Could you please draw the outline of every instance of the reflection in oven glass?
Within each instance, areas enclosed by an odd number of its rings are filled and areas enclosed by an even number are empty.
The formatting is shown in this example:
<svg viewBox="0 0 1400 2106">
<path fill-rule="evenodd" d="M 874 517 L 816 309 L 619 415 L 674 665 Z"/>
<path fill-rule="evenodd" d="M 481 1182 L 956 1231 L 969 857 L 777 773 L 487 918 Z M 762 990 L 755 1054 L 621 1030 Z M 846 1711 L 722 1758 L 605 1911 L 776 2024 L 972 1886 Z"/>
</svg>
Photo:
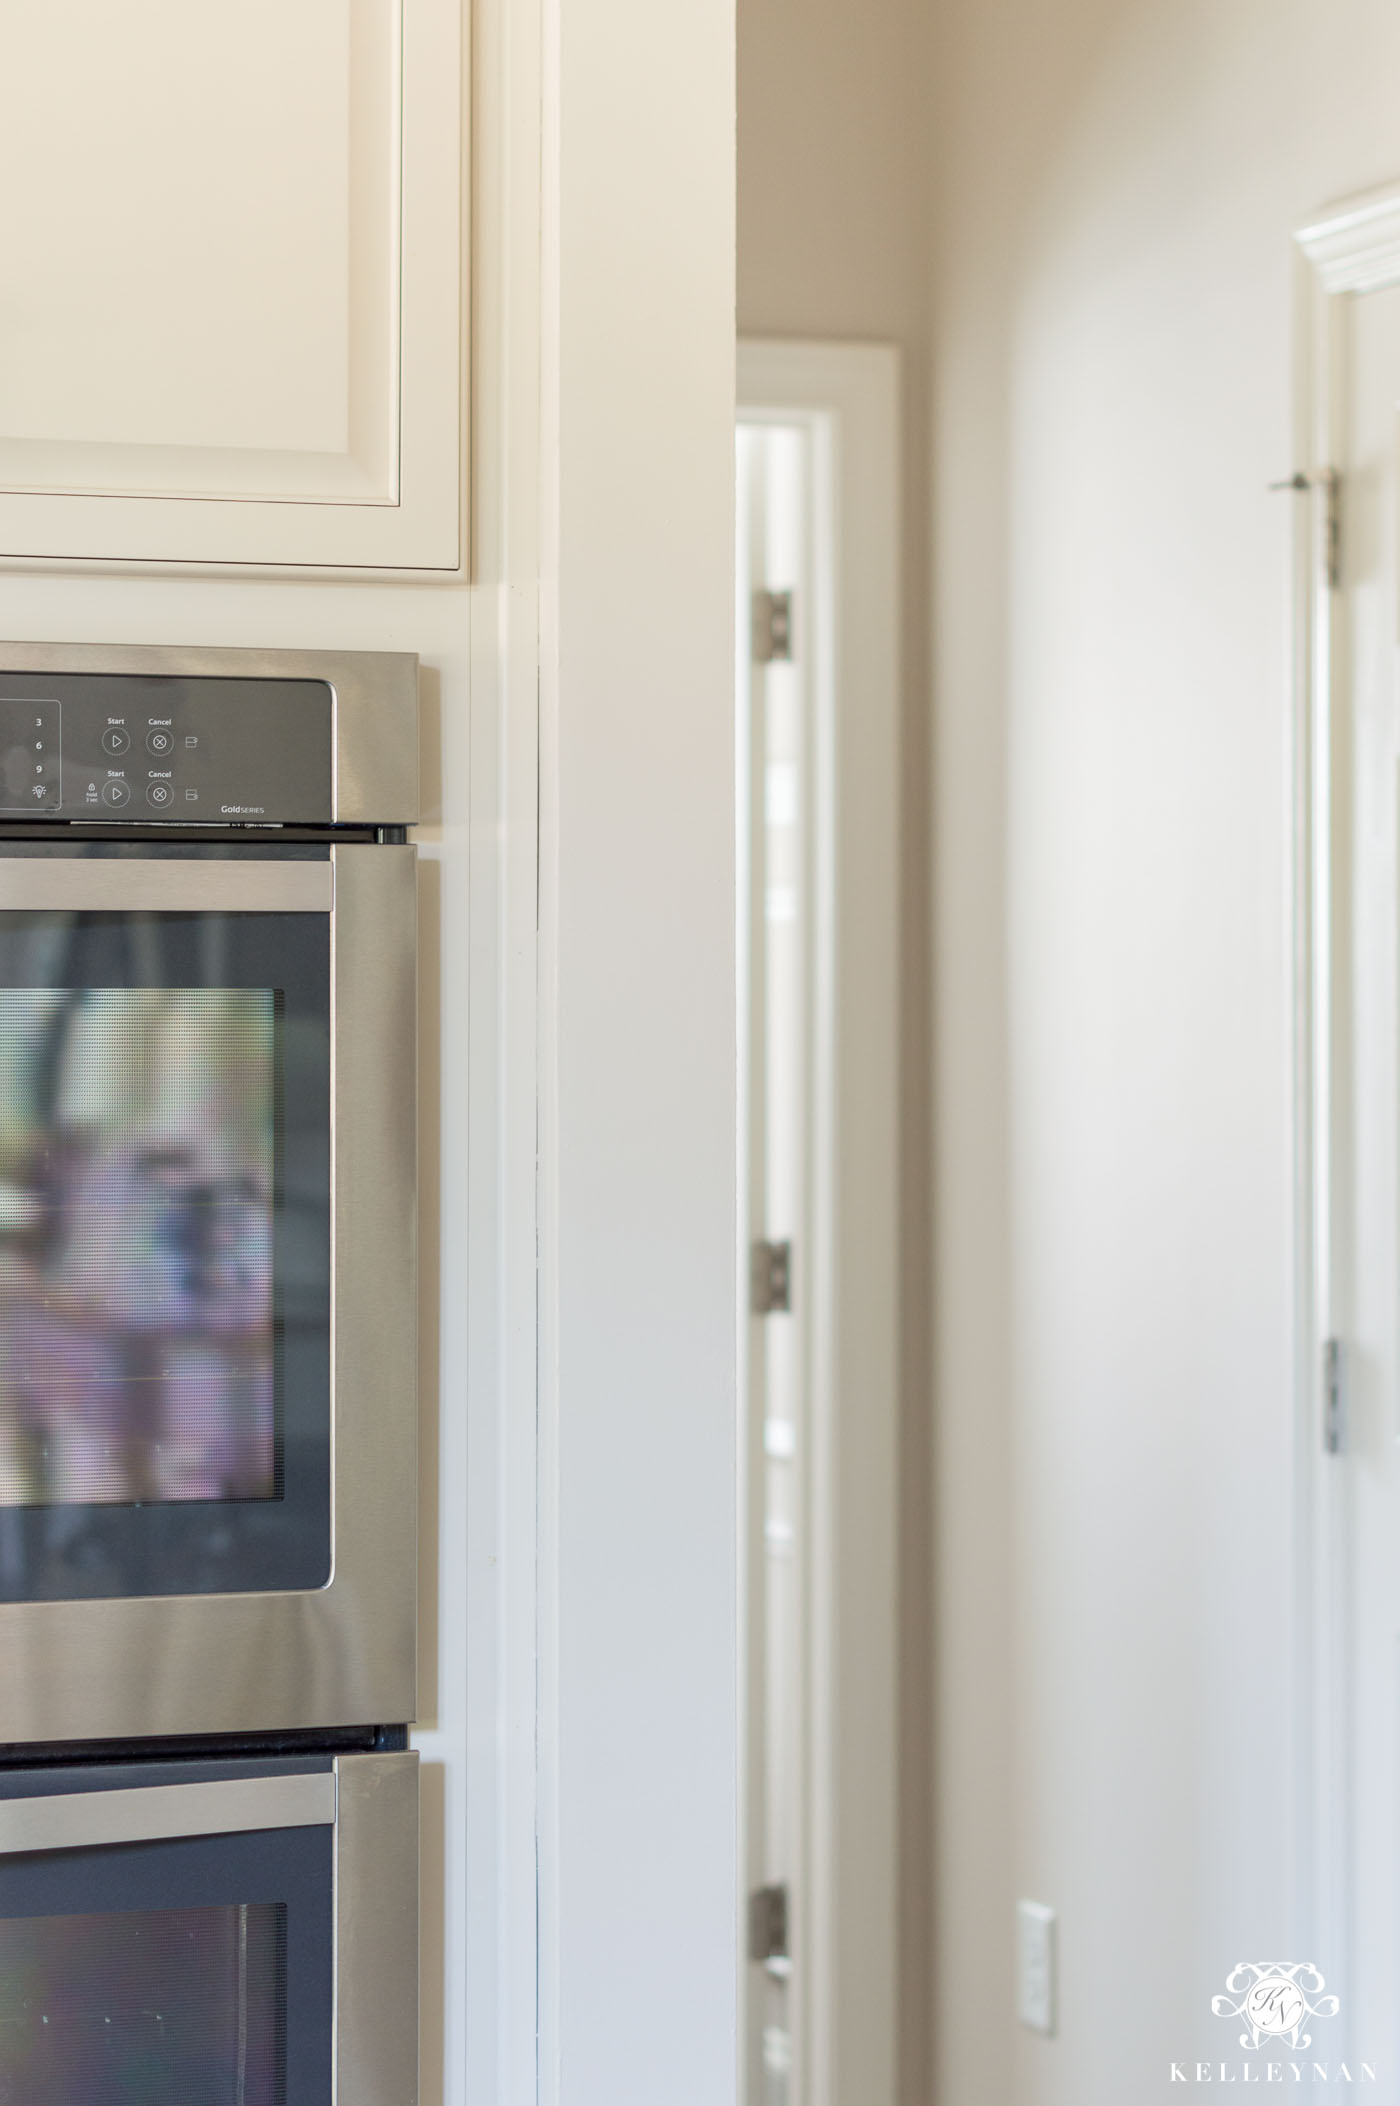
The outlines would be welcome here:
<svg viewBox="0 0 1400 2106">
<path fill-rule="evenodd" d="M 274 1383 L 273 1230 L 277 1133 L 277 994 L 267 989 L 9 989 L 0 989 L 0 1507 L 268 1499 L 278 1495 Z"/>
<path fill-rule="evenodd" d="M 267 1904 L 0 1920 L 0 2106 L 285 2106 L 285 1905 Z"/>
</svg>

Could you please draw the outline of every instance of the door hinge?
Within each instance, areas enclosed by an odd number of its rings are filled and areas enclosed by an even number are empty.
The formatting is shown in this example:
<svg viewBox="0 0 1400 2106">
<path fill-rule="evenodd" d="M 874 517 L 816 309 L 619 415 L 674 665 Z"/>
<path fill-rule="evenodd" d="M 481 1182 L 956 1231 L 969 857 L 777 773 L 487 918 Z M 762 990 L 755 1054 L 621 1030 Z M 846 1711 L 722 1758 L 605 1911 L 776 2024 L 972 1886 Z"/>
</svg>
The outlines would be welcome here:
<svg viewBox="0 0 1400 2106">
<path fill-rule="evenodd" d="M 1326 501 L 1325 530 L 1325 558 L 1328 589 L 1338 590 L 1341 580 L 1341 474 L 1336 468 L 1328 467 L 1310 474 L 1300 471 L 1281 481 L 1270 484 L 1269 489 L 1305 493 L 1314 488 L 1323 489 Z"/>
<path fill-rule="evenodd" d="M 1325 559 L 1328 588 L 1336 592 L 1341 582 L 1341 476 L 1337 469 L 1329 467 L 1316 472 L 1309 480 L 1313 486 L 1323 490 L 1325 501 Z"/>
<path fill-rule="evenodd" d="M 1333 1337 L 1324 1342 L 1323 1353 L 1323 1439 L 1326 1452 L 1334 1455 L 1344 1452 L 1347 1433 L 1345 1348 L 1342 1341 Z"/>
<path fill-rule="evenodd" d="M 788 1956 L 789 1924 L 788 1890 L 785 1884 L 775 1884 L 754 1889 L 749 1898 L 749 1956 L 752 1961 L 763 1962 Z"/>
<path fill-rule="evenodd" d="M 776 661 L 790 662 L 794 655 L 793 597 L 791 590 L 778 592 L 760 589 L 754 592 L 752 603 L 752 658 L 755 663 L 764 664 Z"/>
<path fill-rule="evenodd" d="M 750 1305 L 752 1313 L 761 1315 L 791 1311 L 792 1267 L 792 1246 L 790 1241 L 772 1242 L 759 1240 L 752 1243 L 750 1257 Z"/>
</svg>

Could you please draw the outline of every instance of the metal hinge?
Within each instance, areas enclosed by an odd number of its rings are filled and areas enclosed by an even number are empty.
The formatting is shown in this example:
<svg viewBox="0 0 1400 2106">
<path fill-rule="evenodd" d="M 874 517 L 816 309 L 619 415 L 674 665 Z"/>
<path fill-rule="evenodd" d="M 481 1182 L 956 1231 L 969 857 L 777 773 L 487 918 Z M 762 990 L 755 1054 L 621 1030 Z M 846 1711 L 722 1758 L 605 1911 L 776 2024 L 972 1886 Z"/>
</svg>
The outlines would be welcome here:
<svg viewBox="0 0 1400 2106">
<path fill-rule="evenodd" d="M 759 1240 L 752 1243 L 750 1257 L 750 1306 L 753 1313 L 759 1315 L 790 1311 L 792 1280 L 792 1246 L 789 1241 L 771 1242 Z"/>
<path fill-rule="evenodd" d="M 1346 1443 L 1346 1382 L 1345 1349 L 1342 1341 L 1334 1338 L 1325 1341 L 1323 1349 L 1323 1435 L 1325 1451 L 1330 1454 L 1342 1454 Z"/>
<path fill-rule="evenodd" d="M 1342 480 L 1337 469 L 1329 468 L 1320 472 L 1315 479 L 1326 491 L 1326 562 L 1328 585 L 1334 591 L 1339 588 L 1341 581 L 1341 500 Z"/>
<path fill-rule="evenodd" d="M 1270 489 L 1304 493 L 1314 488 L 1323 489 L 1326 500 L 1326 518 L 1325 522 L 1327 583 L 1330 589 L 1337 590 L 1341 581 L 1341 477 L 1338 470 L 1328 467 L 1309 474 L 1299 471 L 1290 477 L 1269 485 Z"/>
<path fill-rule="evenodd" d="M 752 1961 L 763 1962 L 788 1956 L 789 1917 L 788 1890 L 785 1884 L 776 1884 L 755 1889 L 749 1896 L 749 1956 Z"/>
<path fill-rule="evenodd" d="M 754 592 L 752 603 L 752 658 L 755 663 L 764 664 L 776 661 L 789 662 L 794 656 L 793 597 L 792 591 L 777 592 L 760 589 Z"/>
</svg>

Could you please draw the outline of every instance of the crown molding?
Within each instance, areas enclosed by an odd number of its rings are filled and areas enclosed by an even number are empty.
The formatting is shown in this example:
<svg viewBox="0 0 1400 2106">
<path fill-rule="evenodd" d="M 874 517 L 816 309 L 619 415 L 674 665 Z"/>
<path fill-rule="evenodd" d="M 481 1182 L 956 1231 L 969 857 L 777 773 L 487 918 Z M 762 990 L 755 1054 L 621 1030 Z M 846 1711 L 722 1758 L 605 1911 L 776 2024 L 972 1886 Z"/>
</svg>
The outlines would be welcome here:
<svg viewBox="0 0 1400 2106">
<path fill-rule="evenodd" d="M 1299 229 L 1295 237 L 1302 252 L 1312 263 L 1327 294 L 1366 293 L 1400 282 L 1400 188 L 1392 186 L 1344 202 Z"/>
</svg>

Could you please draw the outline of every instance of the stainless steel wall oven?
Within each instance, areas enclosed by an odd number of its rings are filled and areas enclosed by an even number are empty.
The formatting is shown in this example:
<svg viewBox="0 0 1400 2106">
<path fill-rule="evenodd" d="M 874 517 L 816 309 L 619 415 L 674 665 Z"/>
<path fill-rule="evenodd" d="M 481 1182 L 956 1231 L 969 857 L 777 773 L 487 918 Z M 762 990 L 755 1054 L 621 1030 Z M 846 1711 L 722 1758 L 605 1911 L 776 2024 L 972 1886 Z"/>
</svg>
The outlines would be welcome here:
<svg viewBox="0 0 1400 2106">
<path fill-rule="evenodd" d="M 55 2106 L 196 2097 L 212 2106 L 405 2106 L 413 2076 L 402 2042 L 362 2080 L 345 2063 L 351 1950 L 370 1974 L 375 1935 L 345 1915 L 347 1864 L 371 1864 L 401 1899 L 417 1877 L 405 1824 L 417 1783 L 405 1731 L 416 1710 L 415 1116 L 417 681 L 413 657 L 0 645 L 0 2095 Z M 155 2037 L 150 2010 L 184 2013 Z"/>
</svg>

